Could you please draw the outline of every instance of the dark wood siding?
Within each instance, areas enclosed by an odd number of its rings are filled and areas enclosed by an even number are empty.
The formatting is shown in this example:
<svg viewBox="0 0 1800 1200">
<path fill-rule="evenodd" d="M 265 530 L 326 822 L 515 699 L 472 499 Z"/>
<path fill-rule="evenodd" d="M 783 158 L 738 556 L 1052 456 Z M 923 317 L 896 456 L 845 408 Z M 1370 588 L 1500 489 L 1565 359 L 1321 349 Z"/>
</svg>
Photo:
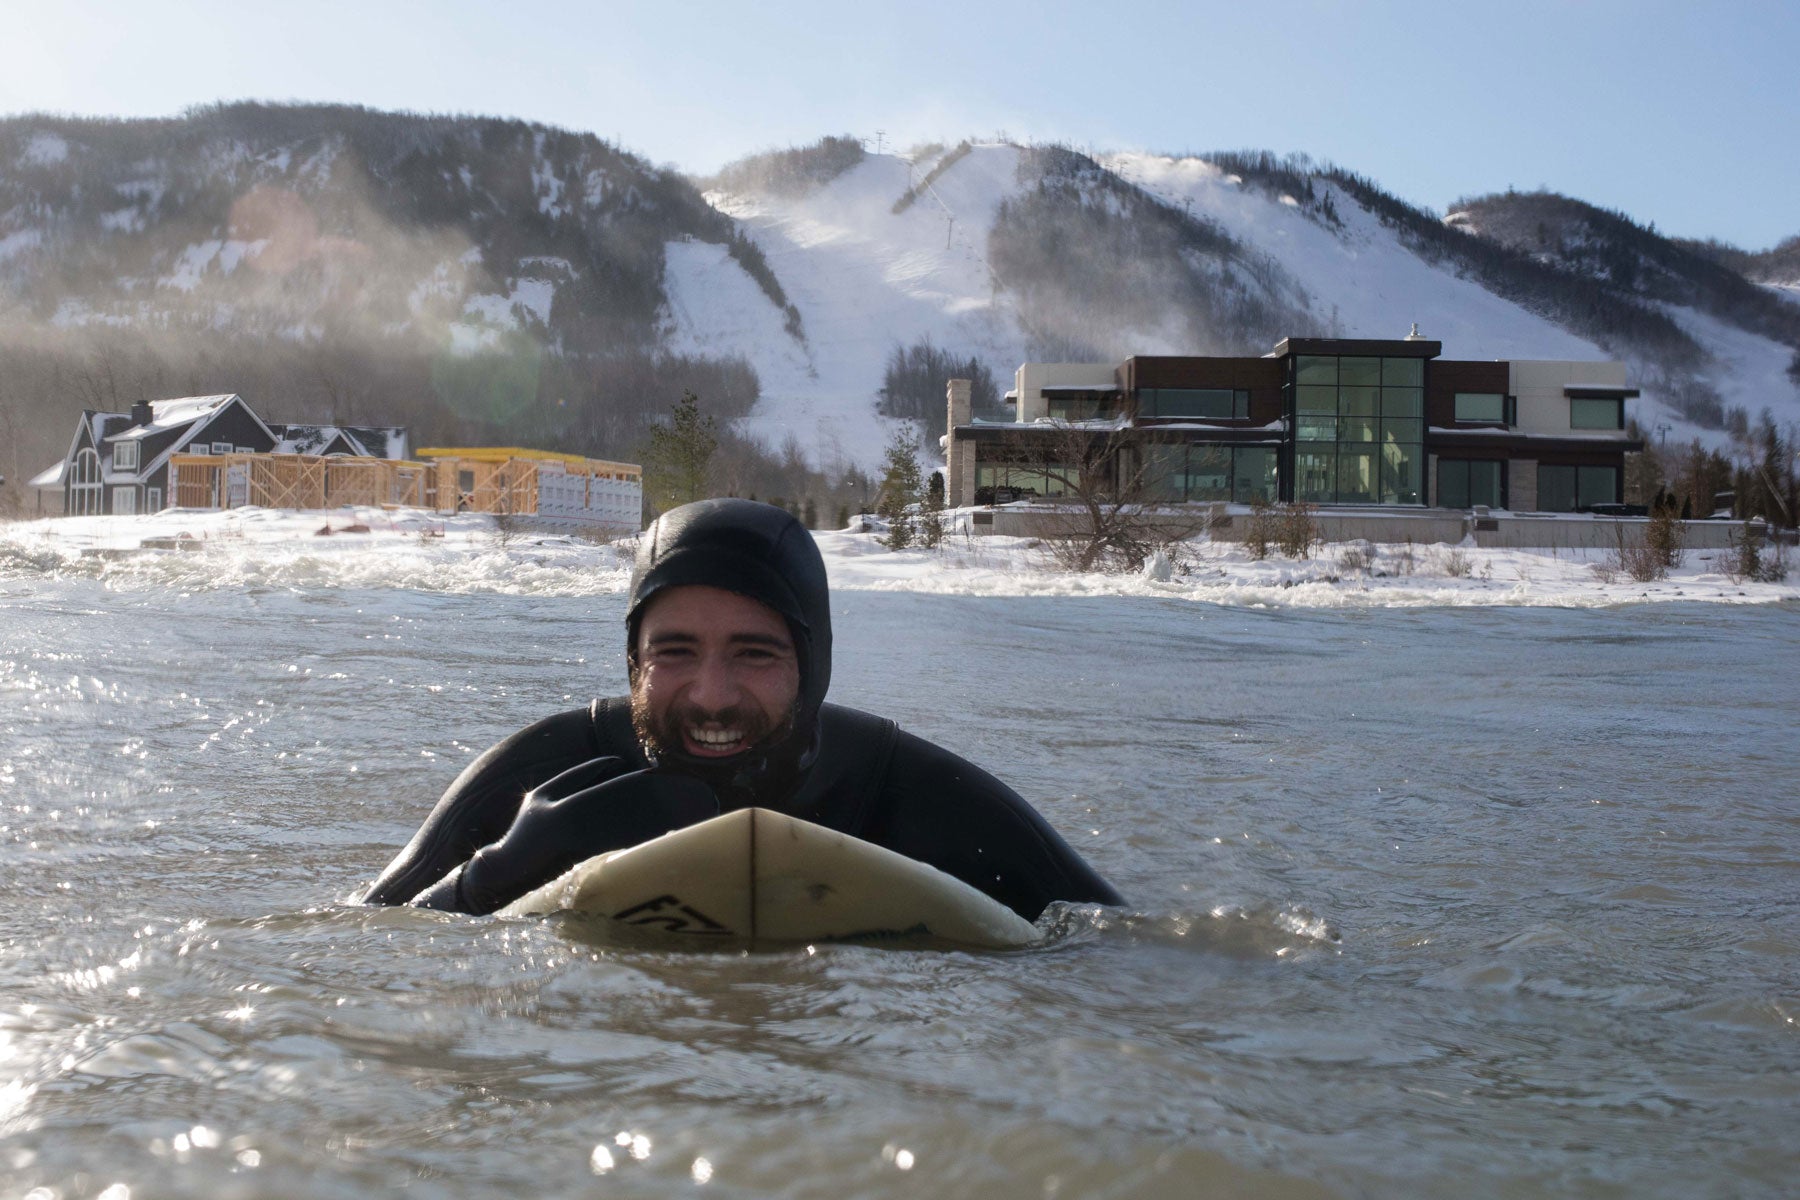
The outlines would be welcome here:
<svg viewBox="0 0 1800 1200">
<path fill-rule="evenodd" d="M 1282 416 L 1282 364 L 1278 359 L 1259 357 L 1233 357 L 1141 356 L 1128 359 L 1123 368 L 1124 386 L 1132 397 L 1142 388 L 1226 388 L 1250 392 L 1249 423 L 1263 426 Z"/>
<path fill-rule="evenodd" d="M 1505 361 L 1479 361 L 1435 360 L 1426 369 L 1426 417 L 1429 425 L 1447 427 L 1454 424 L 1454 396 L 1458 393 L 1485 393 L 1506 394 L 1509 384 L 1510 364 Z"/>
</svg>

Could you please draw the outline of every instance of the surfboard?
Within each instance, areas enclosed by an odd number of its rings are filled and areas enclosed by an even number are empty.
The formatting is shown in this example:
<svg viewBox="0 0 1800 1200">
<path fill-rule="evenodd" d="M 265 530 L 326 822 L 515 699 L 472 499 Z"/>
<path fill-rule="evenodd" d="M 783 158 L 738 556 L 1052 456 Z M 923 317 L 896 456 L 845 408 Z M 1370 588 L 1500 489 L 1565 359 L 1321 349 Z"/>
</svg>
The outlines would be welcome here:
<svg viewBox="0 0 1800 1200">
<path fill-rule="evenodd" d="M 622 850 L 594 857 L 500 910 L 502 917 L 567 912 L 600 914 L 621 925 L 702 941 L 737 942 L 879 941 L 929 939 L 993 948 L 1023 945 L 1039 938 L 1034 925 L 964 882 L 930 866 L 849 835 L 768 809 L 738 810 Z"/>
</svg>

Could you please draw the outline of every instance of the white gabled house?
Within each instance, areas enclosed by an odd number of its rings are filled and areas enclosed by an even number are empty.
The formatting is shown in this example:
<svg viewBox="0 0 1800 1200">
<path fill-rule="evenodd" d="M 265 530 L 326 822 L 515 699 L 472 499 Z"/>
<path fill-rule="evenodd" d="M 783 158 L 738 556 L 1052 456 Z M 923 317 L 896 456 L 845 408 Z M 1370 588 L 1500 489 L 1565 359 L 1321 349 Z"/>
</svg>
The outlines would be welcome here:
<svg viewBox="0 0 1800 1200">
<path fill-rule="evenodd" d="M 347 428 L 330 425 L 282 425 L 265 423 L 237 393 L 139 402 L 127 413 L 84 411 L 64 460 L 28 481 L 35 489 L 61 489 L 65 515 L 121 515 L 159 511 L 169 499 L 169 459 L 176 454 L 282 453 L 393 458 L 406 457 L 406 430 L 398 428 Z"/>
</svg>

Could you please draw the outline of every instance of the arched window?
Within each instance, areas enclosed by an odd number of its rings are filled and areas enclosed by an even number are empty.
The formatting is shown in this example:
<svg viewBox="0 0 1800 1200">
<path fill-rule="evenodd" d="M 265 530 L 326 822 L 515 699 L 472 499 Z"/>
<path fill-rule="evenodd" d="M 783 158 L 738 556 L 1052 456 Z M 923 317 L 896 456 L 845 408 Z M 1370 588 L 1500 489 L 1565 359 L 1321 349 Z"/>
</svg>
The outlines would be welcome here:
<svg viewBox="0 0 1800 1200">
<path fill-rule="evenodd" d="M 85 448 L 77 452 L 70 477 L 68 512 L 72 515 L 96 515 L 103 512 L 102 480 L 98 453 L 93 448 Z"/>
</svg>

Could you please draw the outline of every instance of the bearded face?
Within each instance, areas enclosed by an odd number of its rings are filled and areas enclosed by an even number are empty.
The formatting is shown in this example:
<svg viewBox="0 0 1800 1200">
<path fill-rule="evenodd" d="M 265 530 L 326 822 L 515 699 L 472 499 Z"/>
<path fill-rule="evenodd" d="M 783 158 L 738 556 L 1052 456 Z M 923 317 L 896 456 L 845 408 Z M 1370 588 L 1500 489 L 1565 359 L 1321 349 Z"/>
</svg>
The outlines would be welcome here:
<svg viewBox="0 0 1800 1200">
<path fill-rule="evenodd" d="M 633 665 L 632 714 L 638 736 L 650 753 L 699 761 L 728 759 L 787 734 L 792 729 L 799 691 L 798 656 L 785 619 L 761 603 L 729 591 L 698 585 L 674 588 L 651 599 L 640 621 Z"/>
</svg>

